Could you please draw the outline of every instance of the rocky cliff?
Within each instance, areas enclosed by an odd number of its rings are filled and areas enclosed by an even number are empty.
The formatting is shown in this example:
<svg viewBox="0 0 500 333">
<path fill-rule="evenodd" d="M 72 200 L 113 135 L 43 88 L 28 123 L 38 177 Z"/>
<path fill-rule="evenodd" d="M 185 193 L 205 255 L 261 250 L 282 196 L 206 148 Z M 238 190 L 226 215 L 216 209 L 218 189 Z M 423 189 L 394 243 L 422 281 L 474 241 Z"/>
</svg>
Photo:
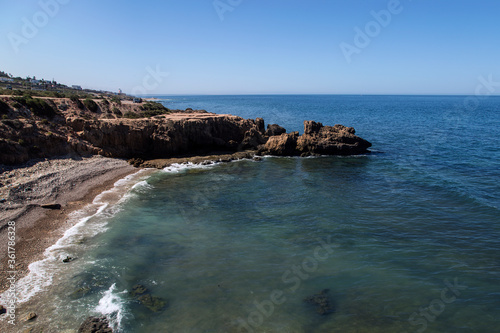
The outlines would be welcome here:
<svg viewBox="0 0 500 333">
<path fill-rule="evenodd" d="M 354 129 L 339 125 L 327 126 L 311 121 L 306 121 L 303 135 L 299 136 L 299 132 L 287 133 L 285 129 L 275 124 L 265 127 L 263 119 L 244 119 L 238 116 L 213 114 L 205 111 L 187 111 L 169 112 L 147 118 L 129 119 L 115 116 L 104 112 L 90 112 L 76 108 L 66 99 L 50 100 L 46 102 L 54 112 L 45 111 L 43 114 L 10 98 L 2 98 L 2 119 L 0 125 L 0 164 L 20 164 L 34 158 L 41 158 L 67 154 L 72 152 L 80 154 L 97 154 L 110 157 L 152 159 L 215 152 L 234 152 L 248 150 L 254 150 L 258 154 L 283 155 L 345 155 L 366 153 L 371 144 L 355 135 Z M 134 112 L 133 106 L 121 106 L 114 107 L 114 114 Z M 104 109 L 105 105 L 98 102 L 99 110 Z M 116 112 L 116 108 L 122 108 L 122 112 Z"/>
</svg>

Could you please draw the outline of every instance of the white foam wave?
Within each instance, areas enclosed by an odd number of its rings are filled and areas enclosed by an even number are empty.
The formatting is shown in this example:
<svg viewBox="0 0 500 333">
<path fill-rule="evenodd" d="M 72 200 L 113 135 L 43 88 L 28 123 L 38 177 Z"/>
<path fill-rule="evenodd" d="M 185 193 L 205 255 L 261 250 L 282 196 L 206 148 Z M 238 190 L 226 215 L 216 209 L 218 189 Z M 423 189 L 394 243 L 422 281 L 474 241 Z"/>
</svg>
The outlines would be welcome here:
<svg viewBox="0 0 500 333">
<path fill-rule="evenodd" d="M 164 172 L 169 173 L 179 173 L 184 172 L 191 169 L 210 169 L 219 164 L 221 163 L 219 162 L 212 162 L 205 164 L 197 164 L 190 162 L 186 162 L 188 163 L 175 163 L 163 169 Z"/>
<path fill-rule="evenodd" d="M 95 311 L 105 316 L 109 319 L 111 325 L 114 331 L 120 331 L 122 322 L 126 315 L 125 308 L 125 300 L 120 296 L 127 293 L 127 290 L 120 292 L 116 292 L 116 284 L 113 284 L 109 289 L 104 292 L 103 297 L 99 300 L 99 304 L 95 309 Z"/>
<path fill-rule="evenodd" d="M 45 289 L 52 284 L 54 273 L 66 267 L 62 264 L 62 260 L 71 255 L 71 247 L 78 246 L 81 242 L 82 236 L 90 238 L 107 230 L 106 226 L 108 220 L 121 210 L 120 206 L 130 198 L 130 192 L 133 186 L 134 180 L 141 177 L 141 174 L 146 170 L 141 170 L 116 182 L 111 190 L 105 191 L 100 194 L 94 199 L 92 203 L 68 216 L 68 222 L 73 226 L 65 231 L 64 235 L 53 245 L 46 249 L 44 253 L 44 259 L 33 263 L 29 265 L 29 272 L 27 275 L 16 282 L 16 300 L 18 305 L 26 302 L 32 297 Z M 86 227 L 90 220 L 94 222 L 91 228 Z M 8 297 L 1 293 L 0 299 L 5 299 Z"/>
<path fill-rule="evenodd" d="M 154 187 L 145 180 L 144 180 L 137 183 L 133 186 L 132 185 L 132 190 L 135 190 L 139 192 L 145 192 L 154 188 Z"/>
</svg>

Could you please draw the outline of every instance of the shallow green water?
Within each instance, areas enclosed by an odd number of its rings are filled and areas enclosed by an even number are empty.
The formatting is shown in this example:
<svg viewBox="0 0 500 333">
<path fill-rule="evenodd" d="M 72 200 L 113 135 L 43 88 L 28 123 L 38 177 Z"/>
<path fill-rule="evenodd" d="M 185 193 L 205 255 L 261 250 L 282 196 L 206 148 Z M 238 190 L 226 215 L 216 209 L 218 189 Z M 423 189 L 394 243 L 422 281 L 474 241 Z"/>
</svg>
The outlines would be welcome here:
<svg viewBox="0 0 500 333">
<path fill-rule="evenodd" d="M 114 318 L 116 327 L 125 332 L 414 332 L 427 327 L 427 332 L 493 332 L 497 324 L 493 315 L 500 307 L 496 291 L 498 284 L 498 229 L 492 225 L 496 212 L 439 187 L 422 184 L 417 186 L 409 179 L 390 189 L 381 189 L 379 170 L 385 162 L 376 155 L 351 158 L 269 158 L 261 162 L 244 161 L 205 168 L 157 173 L 135 188 L 121 211 L 109 220 L 108 230 L 91 240 L 90 246 L 72 272 L 73 278 L 60 284 L 66 292 L 91 285 L 89 293 L 77 299 L 59 293 L 58 300 L 68 306 L 56 321 L 80 320 L 85 314 L 103 312 Z M 129 294 L 135 284 L 143 285 L 169 305 L 155 313 Z M 315 306 L 303 301 L 307 297 L 318 293 L 329 288 L 330 315 L 319 315 Z M 442 293 L 449 283 L 458 285 L 458 289 Z"/>
</svg>

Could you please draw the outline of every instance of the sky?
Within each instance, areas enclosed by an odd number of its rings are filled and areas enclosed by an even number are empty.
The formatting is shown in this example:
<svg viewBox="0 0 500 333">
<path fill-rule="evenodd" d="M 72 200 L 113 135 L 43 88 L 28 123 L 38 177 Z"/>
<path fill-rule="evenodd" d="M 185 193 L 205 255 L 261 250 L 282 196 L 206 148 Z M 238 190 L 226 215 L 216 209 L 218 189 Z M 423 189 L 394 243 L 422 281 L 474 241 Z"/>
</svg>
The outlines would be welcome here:
<svg viewBox="0 0 500 333">
<path fill-rule="evenodd" d="M 116 0 L 0 0 L 0 69 L 16 76 L 34 76 L 91 89 L 115 91 L 137 94 L 429 94 L 458 94 L 473 95 L 479 90 L 483 93 L 500 94 L 500 0 L 467 1 L 463 0 L 307 0 L 146 0 L 140 1 Z"/>
</svg>

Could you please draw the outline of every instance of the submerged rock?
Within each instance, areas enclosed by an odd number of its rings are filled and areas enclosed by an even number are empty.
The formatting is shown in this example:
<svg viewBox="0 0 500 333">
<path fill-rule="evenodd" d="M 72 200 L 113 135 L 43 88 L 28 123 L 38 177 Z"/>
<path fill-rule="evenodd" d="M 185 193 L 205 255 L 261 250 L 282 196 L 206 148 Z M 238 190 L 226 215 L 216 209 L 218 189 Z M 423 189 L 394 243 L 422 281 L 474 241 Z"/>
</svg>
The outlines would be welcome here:
<svg viewBox="0 0 500 333">
<path fill-rule="evenodd" d="M 79 329 L 78 328 L 78 333 L 111 333 L 114 331 L 109 327 L 109 323 L 106 317 L 88 317 L 81 325 Z"/>
<path fill-rule="evenodd" d="M 150 310 L 154 312 L 159 312 L 165 308 L 167 304 L 159 297 L 153 296 L 150 294 L 146 294 L 139 296 L 138 299 L 139 302 Z"/>
<path fill-rule="evenodd" d="M 133 287 L 131 293 L 130 291 L 131 296 L 136 297 L 144 294 L 148 292 L 148 290 L 145 286 L 138 284 Z"/>
<path fill-rule="evenodd" d="M 331 303 L 327 294 L 328 294 L 329 290 L 328 289 L 324 289 L 318 294 L 313 295 L 305 298 L 304 301 L 305 302 L 316 306 L 316 310 L 318 314 L 322 315 L 326 315 L 330 314 L 334 312 L 334 307 Z"/>
<path fill-rule="evenodd" d="M 131 288 L 130 295 L 135 298 L 138 302 L 150 310 L 154 312 L 159 312 L 165 308 L 169 304 L 161 298 L 150 294 L 148 289 L 144 285 L 138 284 Z"/>
</svg>

